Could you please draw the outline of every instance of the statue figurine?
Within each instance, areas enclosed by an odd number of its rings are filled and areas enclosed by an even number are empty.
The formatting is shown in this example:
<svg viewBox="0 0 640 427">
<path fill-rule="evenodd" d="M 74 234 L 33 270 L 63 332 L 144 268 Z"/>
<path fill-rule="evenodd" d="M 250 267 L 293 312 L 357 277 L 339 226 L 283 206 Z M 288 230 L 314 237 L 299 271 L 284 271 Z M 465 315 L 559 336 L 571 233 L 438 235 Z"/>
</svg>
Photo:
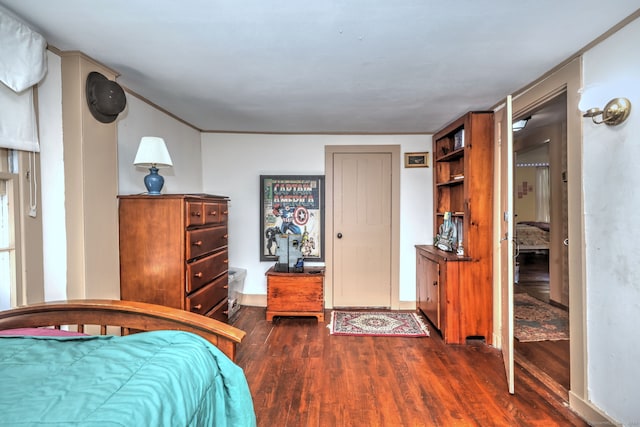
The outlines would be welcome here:
<svg viewBox="0 0 640 427">
<path fill-rule="evenodd" d="M 440 225 L 438 232 L 434 240 L 434 245 L 438 248 L 442 250 L 451 252 L 454 250 L 454 246 L 457 242 L 457 227 L 453 223 L 451 219 L 451 212 L 445 212 L 443 224 Z"/>
</svg>

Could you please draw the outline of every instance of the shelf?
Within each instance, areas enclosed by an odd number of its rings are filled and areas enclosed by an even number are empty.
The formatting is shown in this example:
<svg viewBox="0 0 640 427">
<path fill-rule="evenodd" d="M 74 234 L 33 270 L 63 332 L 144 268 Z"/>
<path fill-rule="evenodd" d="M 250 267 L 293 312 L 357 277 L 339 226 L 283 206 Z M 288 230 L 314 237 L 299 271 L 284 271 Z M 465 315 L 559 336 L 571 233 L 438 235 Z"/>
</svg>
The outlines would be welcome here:
<svg viewBox="0 0 640 427">
<path fill-rule="evenodd" d="M 442 156 L 435 159 L 436 162 L 447 162 L 458 159 L 458 158 L 463 157 L 464 153 L 464 147 L 461 148 L 453 151 L 452 151 L 447 154 Z"/>
<path fill-rule="evenodd" d="M 464 212 L 453 212 L 451 213 L 453 217 L 464 217 Z M 444 214 L 443 212 L 439 212 L 435 214 L 438 216 L 443 218 Z"/>
<path fill-rule="evenodd" d="M 436 184 L 437 187 L 447 187 L 452 186 L 459 185 L 464 183 L 464 178 L 462 179 L 452 180 Z"/>
</svg>

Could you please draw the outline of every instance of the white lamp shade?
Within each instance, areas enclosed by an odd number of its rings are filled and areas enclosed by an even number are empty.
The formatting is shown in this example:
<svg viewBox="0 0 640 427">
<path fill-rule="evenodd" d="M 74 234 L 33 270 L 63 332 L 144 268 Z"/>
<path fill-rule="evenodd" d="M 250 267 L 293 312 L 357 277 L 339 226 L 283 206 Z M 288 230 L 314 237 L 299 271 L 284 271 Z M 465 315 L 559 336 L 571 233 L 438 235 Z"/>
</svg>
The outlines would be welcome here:
<svg viewBox="0 0 640 427">
<path fill-rule="evenodd" d="M 136 156 L 134 160 L 134 165 L 161 168 L 173 166 L 172 161 L 163 138 L 146 136 L 141 138 Z"/>
</svg>

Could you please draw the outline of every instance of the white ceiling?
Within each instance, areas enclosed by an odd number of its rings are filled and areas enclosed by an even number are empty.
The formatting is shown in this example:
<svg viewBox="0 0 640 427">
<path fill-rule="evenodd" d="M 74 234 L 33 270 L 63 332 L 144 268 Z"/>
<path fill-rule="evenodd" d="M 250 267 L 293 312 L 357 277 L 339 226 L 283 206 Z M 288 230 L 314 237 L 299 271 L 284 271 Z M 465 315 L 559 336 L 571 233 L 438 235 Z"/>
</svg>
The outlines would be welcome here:
<svg viewBox="0 0 640 427">
<path fill-rule="evenodd" d="M 120 73 L 120 84 L 203 131 L 216 131 L 342 133 L 431 133 L 468 110 L 488 109 L 509 94 L 525 86 L 584 47 L 639 8 L 636 1 L 623 0 L 448 0 L 323 0 L 312 2 L 293 0 L 0 0 L 0 4 L 8 8 L 45 36 L 49 44 L 61 50 L 78 50 Z"/>
</svg>

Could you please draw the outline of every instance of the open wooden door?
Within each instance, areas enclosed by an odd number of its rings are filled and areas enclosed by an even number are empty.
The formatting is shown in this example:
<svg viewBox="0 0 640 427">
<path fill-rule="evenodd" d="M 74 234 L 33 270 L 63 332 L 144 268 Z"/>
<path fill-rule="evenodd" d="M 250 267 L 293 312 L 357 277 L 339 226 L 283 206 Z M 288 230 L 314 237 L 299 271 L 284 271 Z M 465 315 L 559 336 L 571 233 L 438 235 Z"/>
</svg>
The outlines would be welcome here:
<svg viewBox="0 0 640 427">
<path fill-rule="evenodd" d="M 512 98 L 508 95 L 504 108 L 496 113 L 497 132 L 500 149 L 500 209 L 501 213 L 500 230 L 501 241 L 500 245 L 501 309 L 501 336 L 502 350 L 509 392 L 514 394 L 514 325 L 513 302 L 514 266 L 514 225 L 513 217 L 514 213 L 513 186 L 514 167 L 513 162 L 512 105 Z"/>
</svg>

